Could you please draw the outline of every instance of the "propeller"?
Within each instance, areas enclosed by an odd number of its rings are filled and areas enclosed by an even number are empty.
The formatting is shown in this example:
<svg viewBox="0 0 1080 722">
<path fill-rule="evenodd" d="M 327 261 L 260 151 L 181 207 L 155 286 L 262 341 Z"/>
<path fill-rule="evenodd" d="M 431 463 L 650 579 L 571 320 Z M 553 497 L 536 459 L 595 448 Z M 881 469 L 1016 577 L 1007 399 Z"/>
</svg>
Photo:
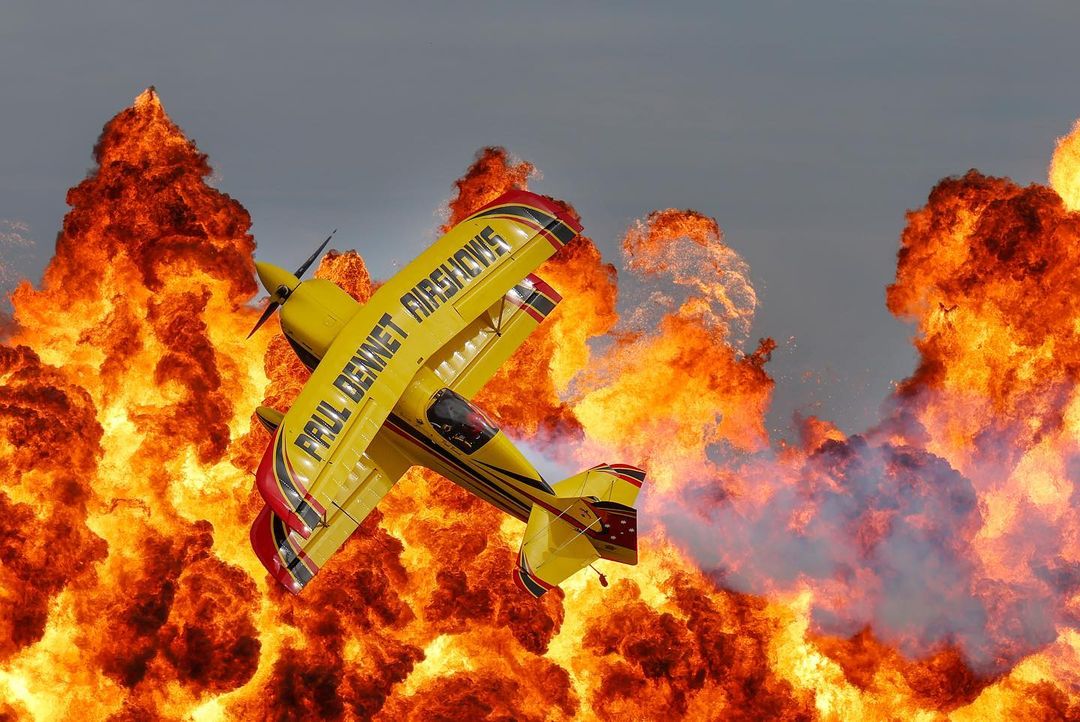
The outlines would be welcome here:
<svg viewBox="0 0 1080 722">
<path fill-rule="evenodd" d="M 259 319 L 247 337 L 249 340 L 254 334 L 274 313 L 285 300 L 291 291 L 288 287 L 283 285 L 272 290 L 267 288 L 271 293 L 270 301 L 263 311 Z M 299 280 L 320 255 L 338 230 L 334 229 L 316 250 L 297 270 L 293 275 Z M 277 269 L 279 273 L 286 274 L 283 270 Z"/>
<path fill-rule="evenodd" d="M 297 270 L 294 274 L 297 278 L 301 278 L 311 265 L 322 252 L 331 239 L 336 234 L 337 230 L 336 227 L 318 248 Z"/>
<path fill-rule="evenodd" d="M 275 301 L 271 301 L 266 307 L 255 325 L 246 338 L 246 339 L 250 339 L 254 334 L 273 314 L 281 304 Z"/>
</svg>

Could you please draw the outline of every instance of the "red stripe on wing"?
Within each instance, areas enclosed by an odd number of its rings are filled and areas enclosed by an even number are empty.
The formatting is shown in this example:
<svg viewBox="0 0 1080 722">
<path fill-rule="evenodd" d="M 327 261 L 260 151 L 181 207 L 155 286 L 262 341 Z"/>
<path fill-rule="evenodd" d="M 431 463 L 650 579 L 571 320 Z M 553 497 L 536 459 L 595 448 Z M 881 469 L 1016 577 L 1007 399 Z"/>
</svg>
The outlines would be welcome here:
<svg viewBox="0 0 1080 722">
<path fill-rule="evenodd" d="M 548 283 L 538 276 L 530 273 L 527 277 L 533 285 L 536 290 L 538 290 L 557 304 L 563 297 L 551 287 Z"/>
<path fill-rule="evenodd" d="M 272 531 L 273 513 L 268 506 L 264 506 L 262 510 L 253 523 L 249 533 L 250 542 L 257 556 L 270 575 L 289 591 L 295 594 L 302 588 L 286 567 L 282 563 Z"/>
<path fill-rule="evenodd" d="M 568 213 L 563 205 L 545 197 L 528 191 L 520 190 L 512 190 L 498 197 L 491 202 L 475 210 L 473 214 L 501 205 L 516 204 L 530 206 L 554 216 L 577 233 L 583 232 L 583 226 Z"/>
</svg>

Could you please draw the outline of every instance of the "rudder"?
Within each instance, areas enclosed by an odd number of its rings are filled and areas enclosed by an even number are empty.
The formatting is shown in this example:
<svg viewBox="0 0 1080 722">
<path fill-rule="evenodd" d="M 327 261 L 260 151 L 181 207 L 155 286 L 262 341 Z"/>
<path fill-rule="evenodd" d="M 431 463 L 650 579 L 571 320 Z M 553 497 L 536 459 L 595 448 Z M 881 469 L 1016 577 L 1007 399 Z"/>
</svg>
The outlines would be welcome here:
<svg viewBox="0 0 1080 722">
<path fill-rule="evenodd" d="M 638 560 L 637 545 L 637 509 L 615 502 L 600 501 L 596 502 L 585 501 L 602 523 L 602 531 L 589 537 L 598 554 L 605 559 L 629 565 L 636 565 Z"/>
</svg>

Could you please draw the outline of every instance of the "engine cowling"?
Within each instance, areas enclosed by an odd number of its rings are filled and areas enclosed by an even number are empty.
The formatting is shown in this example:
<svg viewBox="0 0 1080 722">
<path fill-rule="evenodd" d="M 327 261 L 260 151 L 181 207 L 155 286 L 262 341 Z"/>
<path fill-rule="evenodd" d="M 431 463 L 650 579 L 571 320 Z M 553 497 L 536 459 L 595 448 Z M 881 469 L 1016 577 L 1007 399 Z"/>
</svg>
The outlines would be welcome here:
<svg viewBox="0 0 1080 722">
<path fill-rule="evenodd" d="M 314 369 L 348 321 L 359 310 L 360 304 L 334 283 L 323 279 L 313 279 L 301 283 L 290 292 L 280 311 L 281 326 L 292 347 L 304 364 L 310 369 Z"/>
</svg>

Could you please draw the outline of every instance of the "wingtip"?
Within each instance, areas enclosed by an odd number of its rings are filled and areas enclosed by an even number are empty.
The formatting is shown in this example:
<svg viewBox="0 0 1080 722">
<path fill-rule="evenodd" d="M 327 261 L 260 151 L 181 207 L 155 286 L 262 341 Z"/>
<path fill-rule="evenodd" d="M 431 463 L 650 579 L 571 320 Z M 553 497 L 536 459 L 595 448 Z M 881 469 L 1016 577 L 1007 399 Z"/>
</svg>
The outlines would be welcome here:
<svg viewBox="0 0 1080 722">
<path fill-rule="evenodd" d="M 252 524 L 249 533 L 249 539 L 253 550 L 267 572 L 283 587 L 292 594 L 297 595 L 303 590 L 305 584 L 282 563 L 278 541 L 274 540 L 273 525 L 275 514 L 269 506 L 264 506 Z M 312 568 L 311 577 L 317 571 L 317 567 L 313 565 L 304 557 L 305 565 Z"/>
<path fill-rule="evenodd" d="M 286 488 L 280 483 L 275 470 L 275 460 L 274 456 L 280 430 L 280 426 L 271 439 L 256 472 L 256 485 L 265 503 L 285 524 L 290 529 L 306 539 L 312 535 L 313 527 L 295 509 L 300 509 L 306 514 L 320 516 L 319 510 L 310 506 L 300 492 L 294 488 L 289 488 L 287 492 L 293 495 L 292 501 L 285 498 Z"/>
</svg>

